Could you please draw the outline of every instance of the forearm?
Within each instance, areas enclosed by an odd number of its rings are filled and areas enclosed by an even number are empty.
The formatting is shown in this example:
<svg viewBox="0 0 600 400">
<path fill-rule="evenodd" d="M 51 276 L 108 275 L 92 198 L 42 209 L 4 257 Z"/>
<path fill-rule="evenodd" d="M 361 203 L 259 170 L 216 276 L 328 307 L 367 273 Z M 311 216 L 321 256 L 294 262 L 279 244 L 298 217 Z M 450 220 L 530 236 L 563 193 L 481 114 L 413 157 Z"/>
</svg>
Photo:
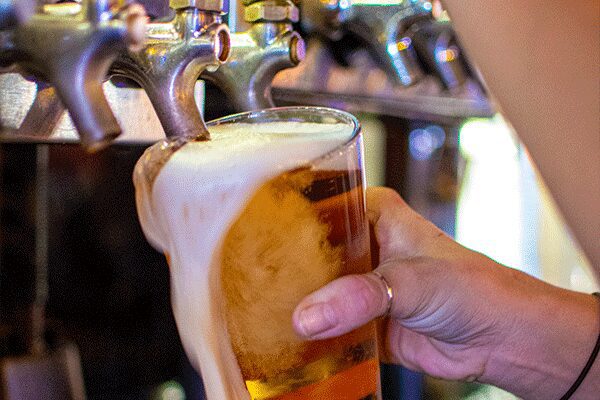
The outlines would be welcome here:
<svg viewBox="0 0 600 400">
<path fill-rule="evenodd" d="M 479 380 L 503 388 L 525 399 L 559 399 L 576 380 L 589 357 L 597 339 L 600 329 L 600 305 L 597 299 L 592 296 L 557 288 L 538 281 L 515 271 L 510 271 L 503 283 L 504 289 L 508 323 L 503 324 L 505 332 L 491 350 L 485 373 Z M 600 390 L 600 360 L 597 360 L 580 388 L 576 393 L 578 399 L 596 399 Z"/>
</svg>

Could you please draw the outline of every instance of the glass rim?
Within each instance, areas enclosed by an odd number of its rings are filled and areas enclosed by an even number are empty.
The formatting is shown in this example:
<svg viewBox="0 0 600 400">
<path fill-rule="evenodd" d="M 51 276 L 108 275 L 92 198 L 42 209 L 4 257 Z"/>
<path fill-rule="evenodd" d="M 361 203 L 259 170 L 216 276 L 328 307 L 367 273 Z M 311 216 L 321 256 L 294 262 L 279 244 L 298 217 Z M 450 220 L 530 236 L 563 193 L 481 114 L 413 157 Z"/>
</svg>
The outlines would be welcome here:
<svg viewBox="0 0 600 400">
<path fill-rule="evenodd" d="M 228 123 L 234 123 L 241 119 L 251 119 L 260 117 L 266 115 L 287 112 L 299 112 L 300 117 L 304 113 L 313 112 L 311 113 L 321 114 L 336 118 L 341 123 L 346 123 L 352 127 L 352 133 L 347 140 L 321 155 L 310 160 L 310 163 L 318 163 L 319 161 L 329 159 L 336 153 L 352 144 L 361 134 L 362 127 L 357 117 L 348 112 L 334 108 L 317 106 L 283 106 L 243 112 L 229 115 L 206 122 L 207 127 Z"/>
</svg>

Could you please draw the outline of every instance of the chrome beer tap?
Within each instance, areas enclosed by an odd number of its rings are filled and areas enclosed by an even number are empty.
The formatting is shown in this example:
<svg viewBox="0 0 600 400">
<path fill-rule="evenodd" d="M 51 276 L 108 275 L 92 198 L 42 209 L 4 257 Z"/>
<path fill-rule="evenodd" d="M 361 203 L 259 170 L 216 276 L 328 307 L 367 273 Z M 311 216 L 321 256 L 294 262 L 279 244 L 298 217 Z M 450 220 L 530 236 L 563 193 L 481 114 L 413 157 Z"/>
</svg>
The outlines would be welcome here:
<svg viewBox="0 0 600 400">
<path fill-rule="evenodd" d="M 231 37 L 231 54 L 228 62 L 215 71 L 207 71 L 202 74 L 202 78 L 215 84 L 224 92 L 237 111 L 246 111 L 267 108 L 274 106 L 270 91 L 273 79 L 279 71 L 296 66 L 305 57 L 305 44 L 299 33 L 294 30 L 292 24 L 299 21 L 299 10 L 290 0 L 269 0 L 253 2 L 249 0 L 244 0 L 244 21 L 251 24 L 247 31 L 233 33 Z"/>
<path fill-rule="evenodd" d="M 57 110 L 64 106 L 69 112 L 84 146 L 90 150 L 101 149 L 122 132 L 103 93 L 102 86 L 112 62 L 123 49 L 139 47 L 142 42 L 146 17 L 143 7 L 124 0 L 84 0 L 75 2 L 41 5 L 29 21 L 18 28 L 1 33 L 0 64 L 8 71 L 17 71 L 27 78 L 38 82 L 38 95 L 46 99 L 56 98 L 51 92 L 55 91 L 63 105 L 53 104 L 48 107 Z"/>
<path fill-rule="evenodd" d="M 205 70 L 216 70 L 229 56 L 230 38 L 228 27 L 222 22 L 223 8 L 223 0 L 170 0 L 170 7 L 176 11 L 172 21 L 151 23 L 146 28 L 146 43 L 141 51 L 123 53 L 111 67 L 111 74 L 132 80 L 145 90 L 155 110 L 167 136 L 208 137 L 208 132 L 195 100 L 194 91 L 195 85 L 201 73 Z"/>
<path fill-rule="evenodd" d="M 302 24 L 307 31 L 334 42 L 340 40 L 344 35 L 348 35 L 363 43 L 379 67 L 386 72 L 391 81 L 403 86 L 409 86 L 417 82 L 427 73 L 437 76 L 445 89 L 454 89 L 460 87 L 466 81 L 468 73 L 465 68 L 464 61 L 453 30 L 449 23 L 437 21 L 432 14 L 432 2 L 425 0 L 308 0 L 302 7 Z"/>
<path fill-rule="evenodd" d="M 35 0 L 0 0 L 0 30 L 3 30 L 13 28 L 27 21 L 34 13 L 36 4 Z"/>
<path fill-rule="evenodd" d="M 446 22 L 440 22 L 428 19 L 415 22 L 410 28 L 409 35 L 422 63 L 426 68 L 430 72 L 438 77 L 445 89 L 452 91 L 459 88 L 467 81 L 469 74 L 466 68 L 468 64 L 462 51 L 455 32 L 450 23 Z"/>
<path fill-rule="evenodd" d="M 388 75 L 394 83 L 404 86 L 409 86 L 417 82 L 423 76 L 411 38 L 406 35 L 409 28 L 413 23 L 421 19 L 430 18 L 431 2 L 416 0 L 379 1 L 365 0 L 331 0 L 327 1 L 311 0 L 303 4 L 302 13 L 302 24 L 308 32 L 317 34 L 331 40 L 338 40 L 345 34 L 349 33 L 365 43 L 368 50 L 376 62 Z"/>
</svg>

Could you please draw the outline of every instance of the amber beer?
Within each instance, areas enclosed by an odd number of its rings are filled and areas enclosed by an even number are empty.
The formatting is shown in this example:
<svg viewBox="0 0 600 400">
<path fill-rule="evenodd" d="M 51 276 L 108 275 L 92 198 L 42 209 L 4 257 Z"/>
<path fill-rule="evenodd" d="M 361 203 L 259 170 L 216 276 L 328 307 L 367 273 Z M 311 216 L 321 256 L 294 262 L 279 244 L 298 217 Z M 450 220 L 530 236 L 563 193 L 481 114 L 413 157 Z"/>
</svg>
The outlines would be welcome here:
<svg viewBox="0 0 600 400">
<path fill-rule="evenodd" d="M 190 360 L 201 372 L 209 400 L 268 399 L 325 399 L 348 400 L 379 399 L 379 372 L 375 326 L 369 324 L 339 338 L 317 341 L 303 341 L 295 334 L 292 325 L 292 312 L 303 297 L 334 279 L 347 274 L 364 273 L 371 269 L 368 225 L 365 215 L 361 144 L 358 125 L 353 117 L 333 110 L 313 108 L 287 108 L 240 115 L 213 124 L 211 143 L 165 143 L 152 147 L 138 162 L 134 176 L 139 216 L 144 232 L 151 243 L 166 254 L 171 270 L 172 304 L 181 338 Z"/>
<path fill-rule="evenodd" d="M 340 338 L 313 342 L 300 341 L 293 332 L 291 322 L 293 309 L 305 295 L 341 275 L 368 272 L 371 268 L 368 241 L 368 230 L 364 217 L 363 190 L 360 171 L 316 171 L 301 169 L 280 175 L 262 186 L 249 202 L 226 236 L 222 256 L 222 283 L 226 299 L 227 324 L 236 356 L 252 399 L 376 399 L 378 366 L 374 326 L 368 325 Z"/>
</svg>

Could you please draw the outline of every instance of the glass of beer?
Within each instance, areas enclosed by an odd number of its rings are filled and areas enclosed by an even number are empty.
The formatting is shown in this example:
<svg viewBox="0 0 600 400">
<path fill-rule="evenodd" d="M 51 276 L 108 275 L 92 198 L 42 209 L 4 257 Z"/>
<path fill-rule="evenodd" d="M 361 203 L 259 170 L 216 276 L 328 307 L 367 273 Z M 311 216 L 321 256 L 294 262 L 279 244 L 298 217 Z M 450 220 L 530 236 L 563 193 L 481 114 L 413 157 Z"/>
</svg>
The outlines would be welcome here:
<svg viewBox="0 0 600 400">
<path fill-rule="evenodd" d="M 235 115 L 208 123 L 211 140 L 177 139 L 160 142 L 148 149 L 138 162 L 134 174 L 138 212 L 143 231 L 152 245 L 165 254 L 170 268 L 173 310 L 184 347 L 192 363 L 202 374 L 208 400 L 269 399 L 318 399 L 359 400 L 380 398 L 379 370 L 375 326 L 369 324 L 339 338 L 316 341 L 303 341 L 293 332 L 292 312 L 302 298 L 337 277 L 370 271 L 369 231 L 365 211 L 363 149 L 360 125 L 354 116 L 337 110 L 313 107 L 285 107 Z"/>
</svg>

